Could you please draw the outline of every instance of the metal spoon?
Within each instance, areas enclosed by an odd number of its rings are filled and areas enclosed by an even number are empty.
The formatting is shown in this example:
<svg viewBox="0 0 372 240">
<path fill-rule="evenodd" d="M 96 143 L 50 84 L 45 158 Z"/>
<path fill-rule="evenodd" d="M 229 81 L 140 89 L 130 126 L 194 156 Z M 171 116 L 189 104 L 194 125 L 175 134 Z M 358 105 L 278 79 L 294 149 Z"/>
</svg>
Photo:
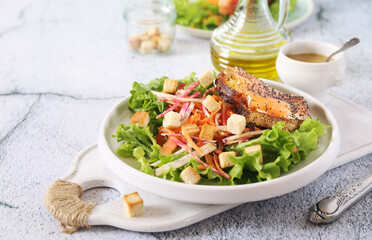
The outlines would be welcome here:
<svg viewBox="0 0 372 240">
<path fill-rule="evenodd" d="M 351 38 L 351 39 L 344 43 L 344 45 L 338 50 L 333 53 L 327 58 L 325 62 L 329 62 L 332 58 L 333 56 L 350 48 L 351 47 L 352 47 L 359 43 L 361 41 L 357 38 Z"/>
<path fill-rule="evenodd" d="M 349 185 L 343 189 L 339 191 L 333 195 L 327 197 L 322 200 L 311 206 L 310 211 L 310 221 L 317 224 L 322 223 L 329 223 L 333 221 L 339 217 L 344 211 L 358 200 L 372 190 L 372 173 L 362 179 Z"/>
</svg>

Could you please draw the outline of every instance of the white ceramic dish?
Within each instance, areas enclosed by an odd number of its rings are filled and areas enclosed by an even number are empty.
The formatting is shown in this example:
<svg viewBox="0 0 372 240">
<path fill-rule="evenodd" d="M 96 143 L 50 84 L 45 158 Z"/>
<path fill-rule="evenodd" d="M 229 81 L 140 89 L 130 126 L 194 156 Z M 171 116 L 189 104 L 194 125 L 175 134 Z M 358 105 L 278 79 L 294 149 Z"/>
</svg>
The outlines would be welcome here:
<svg viewBox="0 0 372 240">
<path fill-rule="evenodd" d="M 135 168 L 139 166 L 134 159 L 125 159 L 120 157 L 115 154 L 117 148 L 120 144 L 112 137 L 116 132 L 117 126 L 122 123 L 129 124 L 129 119 L 132 114 L 128 108 L 128 101 L 129 97 L 124 98 L 109 111 L 101 125 L 99 133 L 98 144 L 100 155 L 107 167 L 126 182 L 140 189 L 163 197 L 186 202 L 213 204 L 222 204 L 239 203 L 267 199 L 291 192 L 304 186 L 316 179 L 329 168 L 339 152 L 340 146 L 340 136 L 337 123 L 331 112 L 322 104 L 318 100 L 303 92 L 294 88 L 281 83 L 265 80 L 263 80 L 274 88 L 283 92 L 300 94 L 305 97 L 309 104 L 309 112 L 313 118 L 319 118 L 322 122 L 331 126 L 327 131 L 326 136 L 320 138 L 318 149 L 311 153 L 308 158 L 296 165 L 292 170 L 278 178 L 273 180 L 250 184 L 231 186 L 222 186 L 190 185 L 166 180 L 145 174 Z"/>
<path fill-rule="evenodd" d="M 313 0 L 297 0 L 296 5 L 296 9 L 293 11 L 289 13 L 288 17 L 284 26 L 288 29 L 292 29 L 300 25 L 310 17 L 314 9 L 314 5 Z M 181 25 L 176 25 L 176 31 L 184 32 L 185 33 L 196 37 L 209 39 L 211 36 L 213 31 L 211 30 L 205 30 L 193 28 Z"/>
<path fill-rule="evenodd" d="M 114 188 L 121 193 L 120 197 L 110 202 L 100 205 L 94 207 L 88 216 L 88 224 L 92 226 L 95 225 L 108 225 L 133 231 L 146 232 L 163 232 L 185 227 L 222 212 L 235 207 L 240 204 L 209 205 L 211 204 L 194 204 L 167 199 L 138 189 L 127 183 L 110 171 L 103 162 L 99 154 L 97 145 L 95 144 L 81 151 L 74 159 L 67 175 L 61 178 L 78 184 L 85 190 L 98 187 L 109 187 Z M 327 106 L 333 113 L 339 123 L 341 138 L 341 149 L 339 154 L 330 167 L 330 169 L 357 159 L 372 152 L 372 140 L 369 134 L 372 130 L 370 123 L 372 116 L 372 112 L 333 93 L 330 93 L 330 101 Z M 124 210 L 122 196 L 135 191 L 138 191 L 145 204 L 145 211 L 143 215 L 135 218 L 128 217 Z M 350 129 L 350 125 L 355 126 Z"/>
<path fill-rule="evenodd" d="M 295 42 L 288 43 L 280 49 L 276 62 L 276 68 L 279 76 L 282 81 L 287 84 L 302 90 L 310 94 L 325 104 L 327 104 L 329 97 L 328 90 L 332 87 L 341 85 L 344 77 L 345 65 L 344 53 L 340 53 L 335 56 L 332 61 L 328 62 L 312 63 L 305 62 L 292 59 L 288 55 L 293 54 L 310 53 L 314 53 L 326 56 L 328 56 L 339 49 L 339 47 L 325 42 L 311 41 L 297 41 Z"/>
</svg>

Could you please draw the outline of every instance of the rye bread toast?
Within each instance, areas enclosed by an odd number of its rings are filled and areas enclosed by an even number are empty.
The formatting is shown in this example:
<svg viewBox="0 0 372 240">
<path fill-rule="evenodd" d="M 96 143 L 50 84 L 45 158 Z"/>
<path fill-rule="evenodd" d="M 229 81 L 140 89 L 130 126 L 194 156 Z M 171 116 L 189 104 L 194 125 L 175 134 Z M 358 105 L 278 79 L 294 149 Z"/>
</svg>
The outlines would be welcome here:
<svg viewBox="0 0 372 240">
<path fill-rule="evenodd" d="M 249 74 L 239 67 L 232 68 L 228 67 L 217 76 L 216 83 L 217 91 L 224 100 L 231 105 L 234 111 L 246 117 L 247 122 L 259 127 L 270 128 L 278 122 L 281 121 L 285 123 L 285 129 L 292 131 L 296 130 L 307 117 L 310 117 L 308 111 L 308 105 L 306 101 L 302 96 L 291 94 L 282 93 L 272 88 L 261 80 Z"/>
</svg>

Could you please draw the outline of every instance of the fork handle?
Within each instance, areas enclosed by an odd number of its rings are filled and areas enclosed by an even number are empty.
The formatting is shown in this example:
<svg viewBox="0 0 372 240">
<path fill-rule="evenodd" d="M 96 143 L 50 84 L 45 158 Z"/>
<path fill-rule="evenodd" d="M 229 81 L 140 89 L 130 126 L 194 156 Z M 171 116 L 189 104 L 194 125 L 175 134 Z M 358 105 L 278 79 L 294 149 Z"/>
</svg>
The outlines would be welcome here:
<svg viewBox="0 0 372 240">
<path fill-rule="evenodd" d="M 362 179 L 349 185 L 343 189 L 337 192 L 333 195 L 327 197 L 318 202 L 310 207 L 310 221 L 317 224 L 320 223 L 330 223 L 336 219 L 349 207 L 361 198 L 371 190 L 372 190 L 372 173 Z"/>
</svg>

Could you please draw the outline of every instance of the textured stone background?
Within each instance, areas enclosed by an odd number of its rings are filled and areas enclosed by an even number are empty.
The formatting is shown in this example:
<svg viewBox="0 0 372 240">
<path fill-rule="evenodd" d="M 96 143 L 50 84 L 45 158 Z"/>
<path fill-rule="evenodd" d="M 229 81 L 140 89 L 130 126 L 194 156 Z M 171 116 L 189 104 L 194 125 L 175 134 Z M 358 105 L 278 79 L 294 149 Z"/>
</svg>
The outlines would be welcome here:
<svg viewBox="0 0 372 240">
<path fill-rule="evenodd" d="M 155 59 L 139 57 L 129 53 L 124 38 L 124 24 L 121 16 L 125 1 L 115 0 L 108 1 L 102 0 L 0 0 L 0 239 L 194 239 L 372 239 L 372 194 L 367 195 L 336 222 L 330 225 L 316 226 L 309 223 L 307 219 L 308 207 L 319 199 L 372 172 L 372 155 L 368 155 L 353 162 L 329 171 L 307 186 L 284 196 L 258 202 L 248 203 L 186 228 L 166 233 L 138 233 L 107 227 L 97 227 L 75 233 L 71 236 L 59 233 L 56 222 L 44 208 L 42 200 L 44 191 L 52 181 L 66 173 L 72 159 L 80 150 L 96 141 L 99 124 L 106 112 L 121 98 L 129 94 L 131 84 L 134 80 L 142 82 L 164 75 L 179 78 L 191 72 L 201 73 L 206 69 L 211 69 L 208 40 L 195 38 L 179 33 L 173 53 Z M 305 23 L 291 32 L 294 40 L 318 40 L 339 44 L 353 36 L 360 36 L 361 44 L 346 53 L 347 63 L 345 83 L 333 91 L 367 108 L 372 110 L 372 47 L 372 30 L 371 1 L 324 1 L 316 0 L 314 13 Z M 91 191 L 85 194 L 83 198 L 103 202 L 118 196 L 116 191 Z"/>
</svg>

